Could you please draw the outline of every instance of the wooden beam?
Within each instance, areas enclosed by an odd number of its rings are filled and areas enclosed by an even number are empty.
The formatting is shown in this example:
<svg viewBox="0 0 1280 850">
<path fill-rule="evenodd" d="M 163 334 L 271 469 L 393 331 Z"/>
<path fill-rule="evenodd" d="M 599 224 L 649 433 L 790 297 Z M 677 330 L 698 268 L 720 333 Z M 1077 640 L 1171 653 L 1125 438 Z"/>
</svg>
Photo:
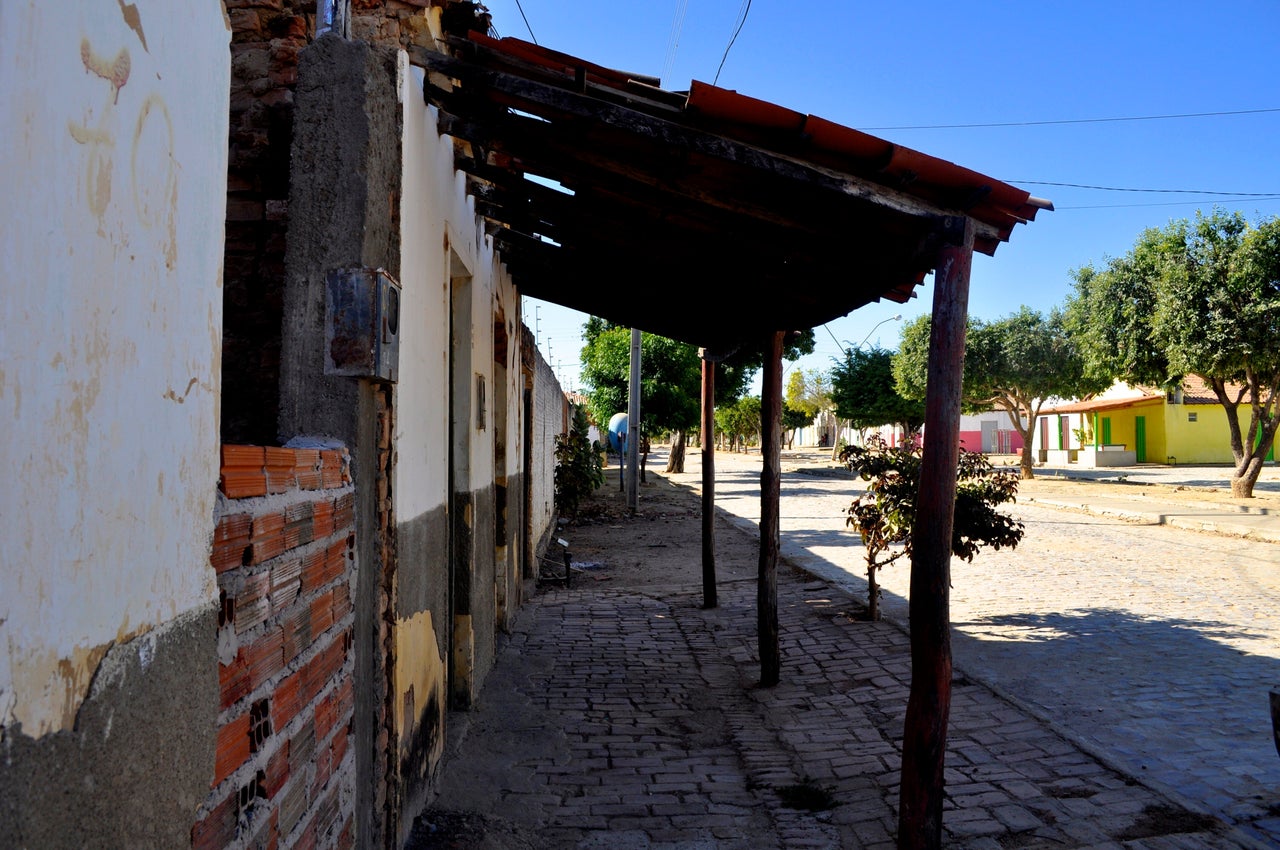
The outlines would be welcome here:
<svg viewBox="0 0 1280 850">
<path fill-rule="evenodd" d="M 701 410 L 702 488 L 702 572 L 704 597 L 703 608 L 712 609 L 718 607 L 715 558 L 715 493 L 714 388 L 716 364 L 707 359 L 707 353 L 704 348 L 700 353 L 702 359 Z"/>
<path fill-rule="evenodd" d="M 782 394 L 782 354 L 785 331 L 775 331 L 769 337 L 765 353 L 762 389 L 762 449 L 760 543 L 757 592 L 758 646 L 761 668 L 761 686 L 774 686 L 780 681 L 780 654 L 777 597 L 777 569 L 780 547 L 780 462 Z"/>
<path fill-rule="evenodd" d="M 443 54 L 418 49 L 413 54 L 413 63 L 461 81 L 467 96 L 477 92 L 499 105 L 507 105 L 552 122 L 569 117 L 614 128 L 668 150 L 686 150 L 746 169 L 756 177 L 769 176 L 856 199 L 880 209 L 905 215 L 931 218 L 941 214 L 961 212 L 943 208 L 871 180 L 750 145 L 671 120 L 669 116 L 651 115 L 631 106 L 608 102 L 572 90 L 572 81 L 566 81 L 567 88 L 488 68 Z M 977 237 L 1001 240 L 1000 231 L 990 224 L 975 222 Z"/>
<path fill-rule="evenodd" d="M 952 663 L 949 614 L 950 562 L 959 448 L 959 426 L 970 270 L 975 232 L 968 218 L 943 221 L 943 242 L 937 261 L 928 365 L 923 454 L 913 538 L 909 606 L 912 676 L 904 732 L 899 814 L 898 847 L 902 850 L 931 850 L 941 847 L 945 748 L 951 698 Z"/>
</svg>

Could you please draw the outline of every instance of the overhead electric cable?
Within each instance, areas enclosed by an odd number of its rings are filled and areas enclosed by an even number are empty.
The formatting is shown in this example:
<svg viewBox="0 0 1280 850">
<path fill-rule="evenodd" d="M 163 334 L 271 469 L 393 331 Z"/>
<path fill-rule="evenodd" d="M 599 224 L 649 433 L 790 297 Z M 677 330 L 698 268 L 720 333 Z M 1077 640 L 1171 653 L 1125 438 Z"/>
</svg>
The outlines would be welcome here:
<svg viewBox="0 0 1280 850">
<path fill-rule="evenodd" d="M 678 0 L 668 40 L 664 62 L 660 79 L 666 81 L 674 64 L 677 52 L 688 5 L 688 0 Z"/>
<path fill-rule="evenodd" d="M 1085 184 L 1027 180 L 1007 180 L 1003 181 L 1011 185 L 1037 185 L 1084 189 L 1102 191 L 1163 194 L 1191 194 L 1246 198 L 1269 198 L 1274 196 L 1278 193 L 1257 193 L 1202 190 L 1138 188 L 1114 187 Z"/>
<path fill-rule="evenodd" d="M 751 7 L 752 0 L 745 0 L 734 31 L 725 50 L 713 81 L 713 85 L 717 85 L 719 76 L 723 68 L 729 52 L 745 24 L 748 15 Z"/>
<path fill-rule="evenodd" d="M 1275 113 L 1280 112 L 1280 107 L 1242 110 L 1141 116 L 1008 122 L 959 124 L 890 126 L 868 127 L 860 128 L 865 131 L 912 130 L 996 128 L 1059 125 L 1128 122 L 1166 120 Z"/>
<path fill-rule="evenodd" d="M 1067 206 L 1055 205 L 1055 211 L 1109 209 L 1178 206 L 1188 206 L 1202 203 L 1202 201 L 1188 201 L 1124 204 L 1114 204 Z M 1280 194 L 1271 196 L 1253 197 L 1249 198 L 1255 202 L 1274 201 L 1280 200 Z M 1233 199 L 1229 196 L 1218 199 L 1228 201 Z"/>
<path fill-rule="evenodd" d="M 520 0 L 516 0 L 516 4 L 528 31 L 531 39 L 536 46 L 538 43 L 536 37 L 533 33 L 527 17 L 522 7 Z"/>
</svg>

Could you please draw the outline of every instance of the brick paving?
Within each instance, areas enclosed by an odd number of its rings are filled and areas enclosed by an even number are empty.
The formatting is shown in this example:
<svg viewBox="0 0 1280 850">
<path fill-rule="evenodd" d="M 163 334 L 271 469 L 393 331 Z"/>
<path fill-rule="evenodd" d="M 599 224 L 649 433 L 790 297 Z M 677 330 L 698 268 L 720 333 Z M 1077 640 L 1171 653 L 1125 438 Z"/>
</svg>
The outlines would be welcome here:
<svg viewBox="0 0 1280 850">
<path fill-rule="evenodd" d="M 783 658 L 782 684 L 769 689 L 756 686 L 754 581 L 722 582 L 719 608 L 706 611 L 694 586 L 623 587 L 621 583 L 585 581 L 574 589 L 550 588 L 528 601 L 472 713 L 455 718 L 437 797 L 419 825 L 410 847 L 543 848 L 893 848 L 900 742 L 910 672 L 907 636 L 896 624 L 859 621 L 860 603 L 834 584 L 784 566 L 779 573 L 779 611 Z M 1219 848 L 1268 846 L 1210 816 L 1194 813 L 1169 796 L 1115 769 L 1027 710 L 958 672 L 954 687 L 947 760 L 948 800 L 944 817 L 947 846 L 980 850 L 1027 847 Z M 603 545 L 644 558 L 650 550 L 634 542 L 644 519 L 574 530 L 575 547 L 597 534 Z M 461 812 L 472 818 L 468 829 L 450 829 Z M 688 553 L 690 575 L 697 572 L 697 551 Z M 679 521 L 699 523 L 693 511 Z"/>
</svg>

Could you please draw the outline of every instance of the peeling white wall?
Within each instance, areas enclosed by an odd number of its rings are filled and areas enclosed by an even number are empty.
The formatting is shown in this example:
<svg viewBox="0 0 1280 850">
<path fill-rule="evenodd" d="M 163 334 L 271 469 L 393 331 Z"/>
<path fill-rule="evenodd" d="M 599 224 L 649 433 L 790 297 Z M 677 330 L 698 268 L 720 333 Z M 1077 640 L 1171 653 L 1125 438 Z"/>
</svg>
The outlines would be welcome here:
<svg viewBox="0 0 1280 850">
<path fill-rule="evenodd" d="M 221 0 L 176 4 L 163 0 L 0 3 L 0 169 L 5 185 L 0 227 L 0 467 L 6 470 L 0 508 L 0 722 L 34 736 L 70 726 L 98 661 L 111 643 L 142 633 L 217 597 L 208 560 L 217 479 L 223 236 L 226 182 L 230 36 Z"/>
<path fill-rule="evenodd" d="M 402 53 L 402 89 L 405 109 L 403 162 L 404 188 L 400 201 L 402 306 L 400 380 L 397 386 L 396 441 L 397 458 L 395 488 L 397 518 L 403 522 L 445 504 L 448 500 L 449 420 L 450 277 L 453 254 L 472 279 L 472 370 L 486 376 L 487 428 L 471 438 L 471 483 L 493 481 L 493 402 L 497 396 L 493 382 L 493 313 L 496 298 L 513 330 L 509 339 L 508 402 L 518 412 L 522 382 L 515 353 L 519 348 L 519 298 L 478 223 L 463 175 L 454 170 L 452 142 L 438 136 L 436 111 L 426 106 L 422 97 L 423 71 L 409 66 Z M 507 471 L 516 472 L 519 463 L 518 416 L 508 416 Z"/>
</svg>

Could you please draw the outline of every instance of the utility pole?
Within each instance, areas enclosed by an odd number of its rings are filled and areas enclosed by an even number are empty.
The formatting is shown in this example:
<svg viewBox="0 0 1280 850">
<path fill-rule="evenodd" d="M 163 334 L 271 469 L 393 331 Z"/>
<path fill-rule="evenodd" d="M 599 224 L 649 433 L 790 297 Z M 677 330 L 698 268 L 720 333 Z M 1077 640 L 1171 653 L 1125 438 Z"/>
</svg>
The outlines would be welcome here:
<svg viewBox="0 0 1280 850">
<path fill-rule="evenodd" d="M 640 414 L 641 332 L 637 327 L 631 329 L 629 398 L 628 411 L 628 437 L 626 445 L 627 456 L 626 499 L 628 509 L 633 513 L 638 510 L 638 473 L 639 444 L 641 439 Z"/>
</svg>

